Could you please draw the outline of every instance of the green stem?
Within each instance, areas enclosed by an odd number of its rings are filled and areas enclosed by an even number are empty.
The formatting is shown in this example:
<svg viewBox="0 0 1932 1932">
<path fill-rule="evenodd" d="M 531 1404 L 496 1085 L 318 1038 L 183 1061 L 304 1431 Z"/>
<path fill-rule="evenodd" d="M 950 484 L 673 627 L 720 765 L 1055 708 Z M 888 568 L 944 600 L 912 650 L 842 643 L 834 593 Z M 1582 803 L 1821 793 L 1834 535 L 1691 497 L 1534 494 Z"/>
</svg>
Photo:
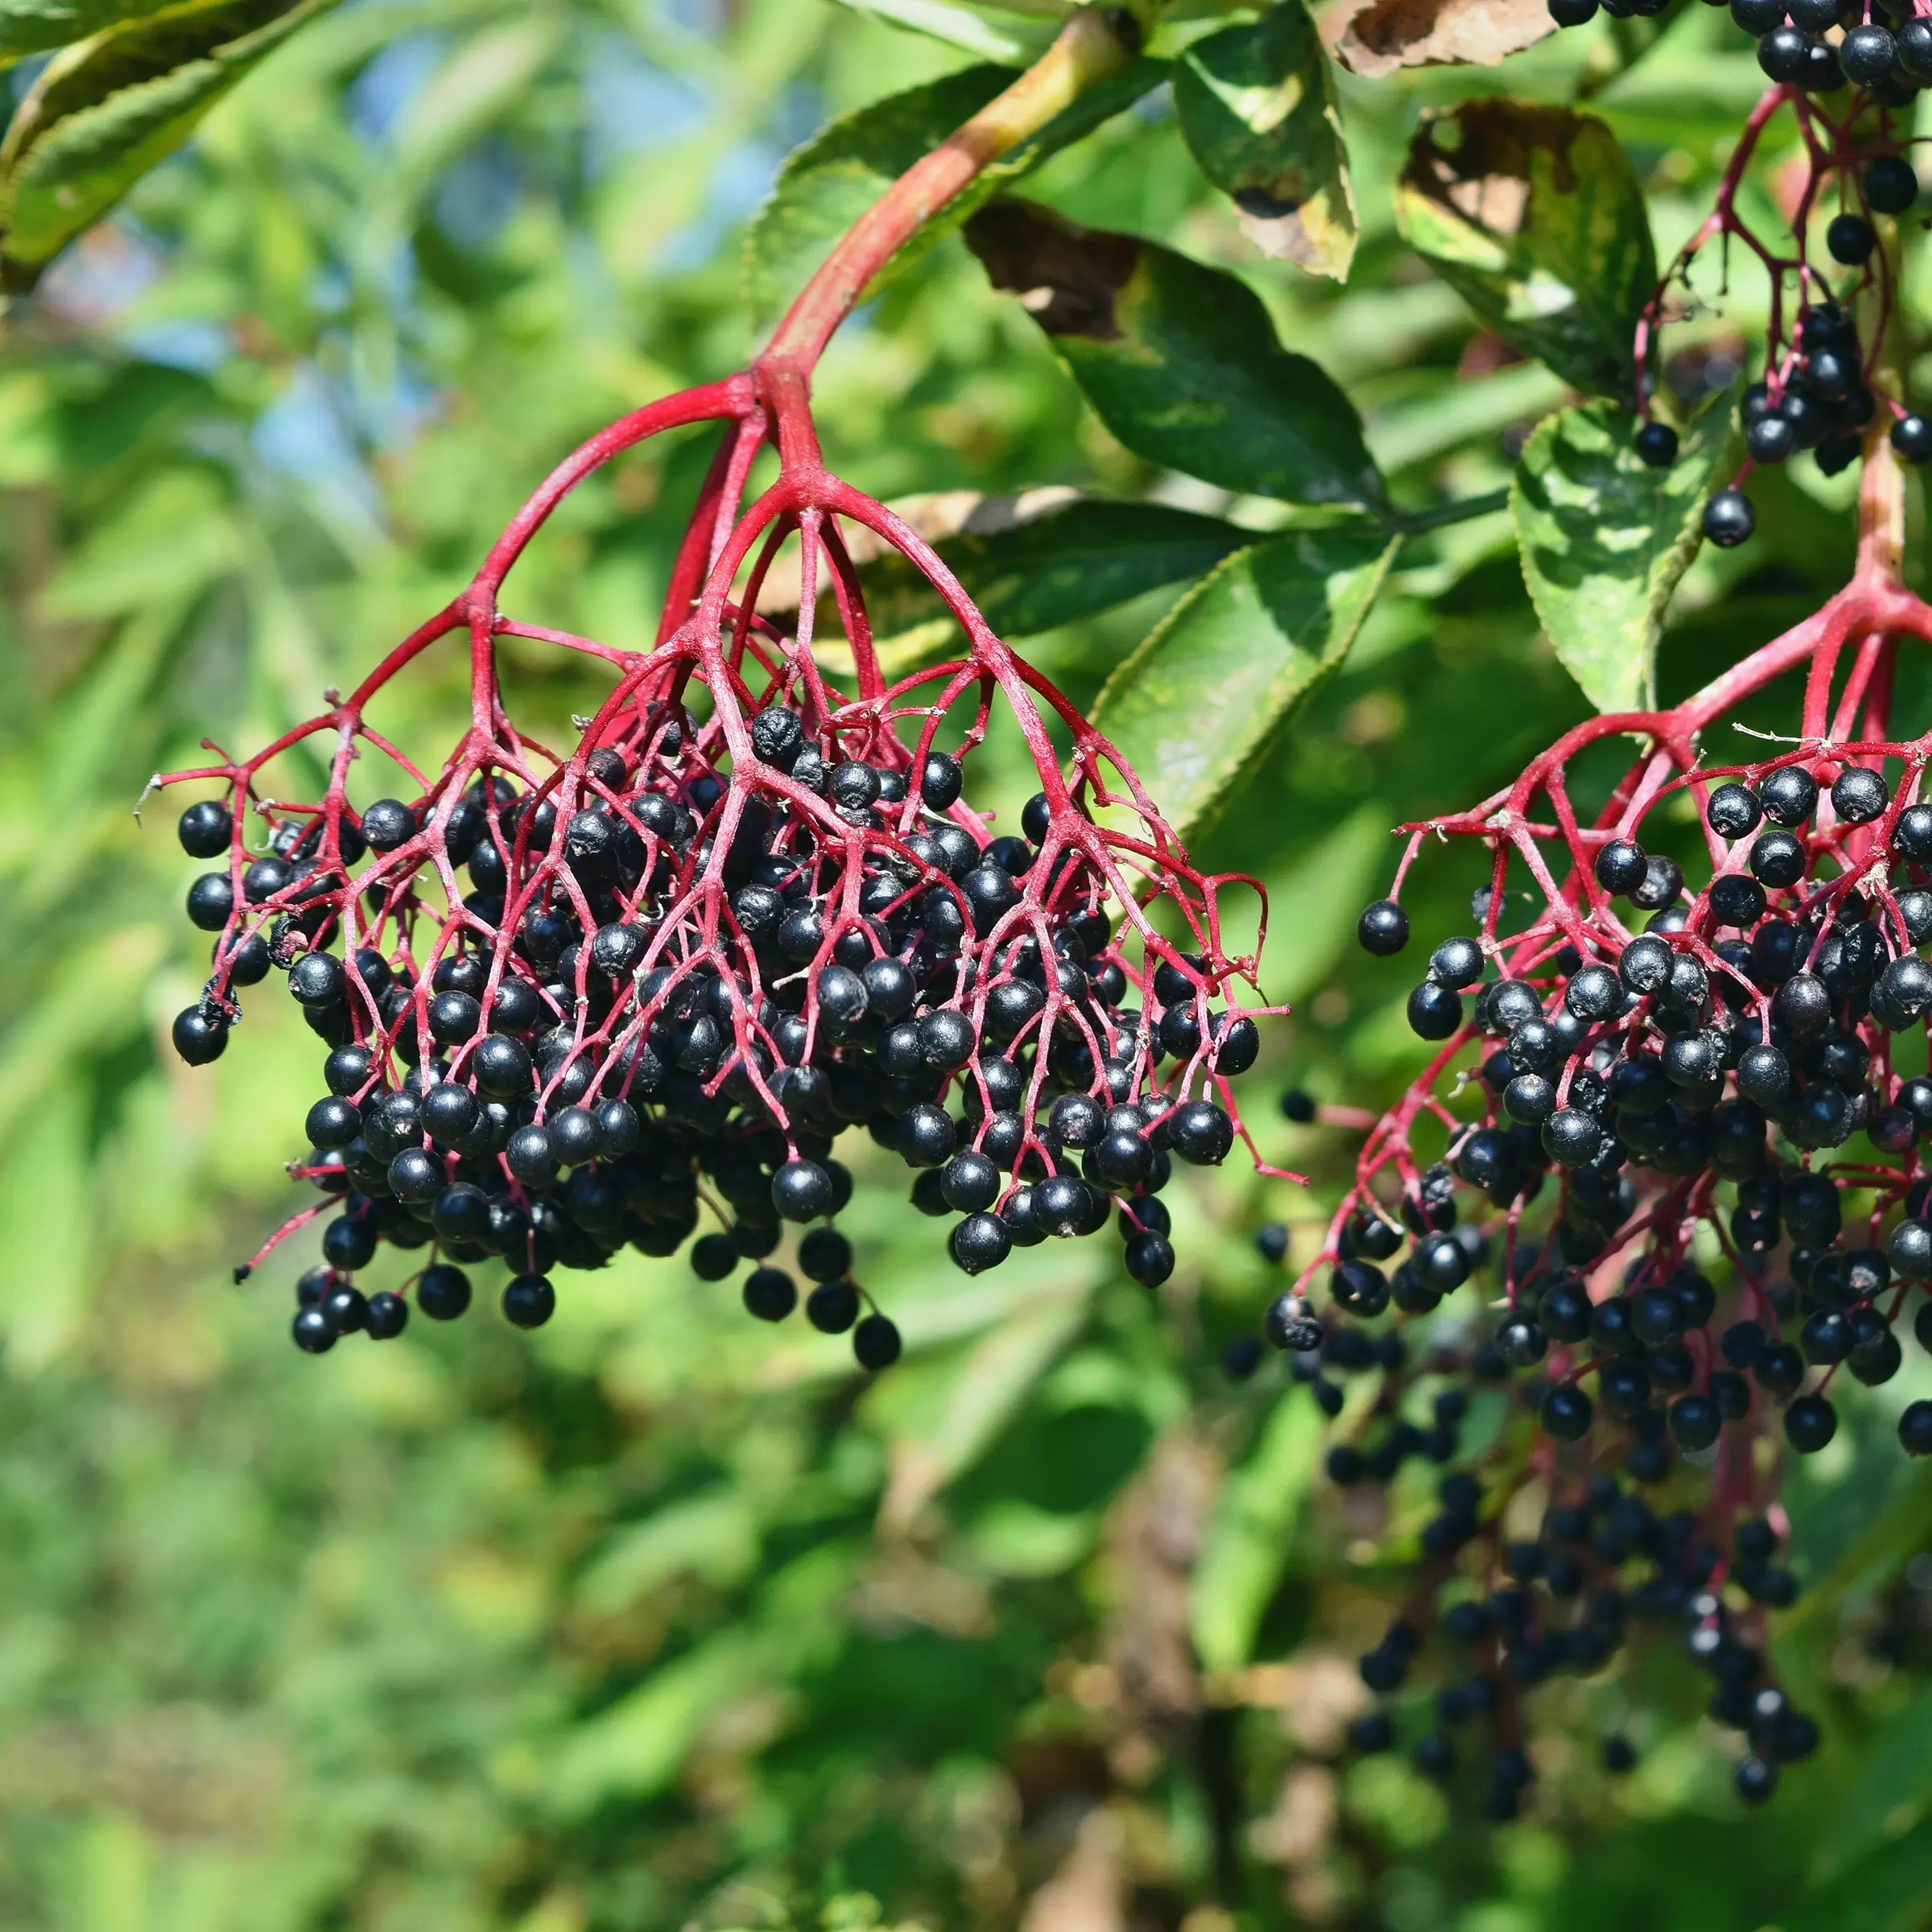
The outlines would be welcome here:
<svg viewBox="0 0 1932 1932">
<path fill-rule="evenodd" d="M 1115 23 L 1119 10 L 1088 6 L 1073 16 L 1042 58 L 945 142 L 908 170 L 842 238 L 780 323 L 759 365 L 809 373 L 831 336 L 886 262 L 984 170 L 1060 114 L 1087 88 L 1127 64 L 1131 52 Z"/>
<path fill-rule="evenodd" d="M 1392 514 L 1387 520 L 1389 528 L 1403 535 L 1414 535 L 1468 521 L 1508 508 L 1511 492 L 1505 487 L 1481 496 L 1452 502 L 1426 510 Z"/>
</svg>

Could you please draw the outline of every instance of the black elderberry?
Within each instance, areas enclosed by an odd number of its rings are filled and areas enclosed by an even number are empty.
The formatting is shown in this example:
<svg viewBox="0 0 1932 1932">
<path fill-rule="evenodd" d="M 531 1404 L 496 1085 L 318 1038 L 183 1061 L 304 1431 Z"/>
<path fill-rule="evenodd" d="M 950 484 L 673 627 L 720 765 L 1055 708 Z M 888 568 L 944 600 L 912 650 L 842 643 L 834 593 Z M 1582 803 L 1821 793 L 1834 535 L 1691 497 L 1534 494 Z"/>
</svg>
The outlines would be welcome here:
<svg viewBox="0 0 1932 1932">
<path fill-rule="evenodd" d="M 1915 1457 L 1932 1454 L 1932 1401 L 1921 1399 L 1909 1405 L 1901 1415 L 1898 1427 L 1899 1441 L 1906 1453 Z"/>
<path fill-rule="evenodd" d="M 701 1237 L 692 1245 L 690 1258 L 693 1272 L 702 1280 L 714 1282 L 726 1279 L 735 1271 L 739 1257 L 729 1236 L 720 1233 L 710 1233 Z"/>
<path fill-rule="evenodd" d="M 555 1311 L 555 1292 L 547 1277 L 539 1273 L 522 1273 L 512 1278 L 502 1293 L 501 1307 L 506 1319 L 519 1328 L 533 1329 L 544 1325 Z"/>
<path fill-rule="evenodd" d="M 347 1282 L 339 1282 L 323 1299 L 318 1307 L 332 1332 L 337 1336 L 364 1330 L 368 1325 L 369 1303 L 361 1292 Z"/>
<path fill-rule="evenodd" d="M 1377 956 L 1391 956 L 1401 952 L 1407 943 L 1410 930 L 1408 918 L 1400 905 L 1393 900 L 1381 900 L 1372 904 L 1363 912 L 1358 923 L 1357 937 L 1364 949 Z"/>
<path fill-rule="evenodd" d="M 1761 70 L 1773 81 L 1790 85 L 1799 82 L 1808 71 L 1812 44 L 1807 35 L 1795 27 L 1782 26 L 1768 31 L 1759 41 L 1758 60 Z"/>
<path fill-rule="evenodd" d="M 183 850 L 191 857 L 204 859 L 215 857 L 229 849 L 233 833 L 233 818 L 226 806 L 209 799 L 189 806 L 182 814 L 177 825 L 177 836 Z"/>
<path fill-rule="evenodd" d="M 232 884 L 228 873 L 212 872 L 200 875 L 191 885 L 185 901 L 190 922 L 200 930 L 219 932 L 225 927 L 235 905 Z"/>
<path fill-rule="evenodd" d="M 791 1276 L 781 1269 L 762 1265 L 747 1275 L 741 1295 L 745 1309 L 757 1318 L 770 1323 L 782 1320 L 798 1304 L 798 1290 Z"/>
<path fill-rule="evenodd" d="M 1914 466 L 1924 464 L 1932 455 L 1932 421 L 1915 413 L 1904 415 L 1893 423 L 1889 435 L 1891 446 L 1901 461 Z"/>
<path fill-rule="evenodd" d="M 374 803 L 361 814 L 361 834 L 369 848 L 385 856 L 406 844 L 419 829 L 415 815 L 407 805 L 394 799 L 384 799 Z"/>
<path fill-rule="evenodd" d="M 409 1311 L 407 1302 L 394 1293 L 382 1290 L 369 1298 L 367 1307 L 365 1326 L 371 1338 L 378 1340 L 391 1339 L 400 1335 L 407 1326 Z"/>
<path fill-rule="evenodd" d="M 800 1222 L 817 1219 L 834 1211 L 834 1191 L 832 1177 L 824 1166 L 811 1160 L 795 1159 L 784 1162 L 774 1175 L 770 1189 L 772 1203 L 784 1219 Z"/>
<path fill-rule="evenodd" d="M 1678 453 L 1679 440 L 1676 431 L 1663 423 L 1653 419 L 1645 422 L 1637 431 L 1632 444 L 1641 461 L 1652 468 L 1666 468 L 1674 462 Z"/>
<path fill-rule="evenodd" d="M 1822 1395 L 1811 1394 L 1796 1397 L 1784 1411 L 1784 1430 L 1787 1440 L 1798 1453 L 1806 1455 L 1820 1451 L 1831 1442 L 1836 1432 L 1838 1418 L 1830 1402 Z"/>
<path fill-rule="evenodd" d="M 1826 229 L 1826 247 L 1833 259 L 1848 266 L 1861 264 L 1869 257 L 1876 239 L 1870 224 L 1861 217 L 1847 212 L 1834 217 Z"/>
<path fill-rule="evenodd" d="M 886 1317 L 876 1312 L 861 1320 L 852 1331 L 853 1354 L 861 1367 L 870 1372 L 879 1372 L 898 1360 L 902 1348 L 898 1328 Z"/>
<path fill-rule="evenodd" d="M 1443 1040 L 1454 1035 L 1463 1022 L 1462 1001 L 1452 989 L 1438 981 L 1427 980 L 1414 989 L 1407 999 L 1406 1013 L 1409 1026 L 1418 1036 L 1426 1040 Z"/>
<path fill-rule="evenodd" d="M 1593 865 L 1596 879 L 1604 890 L 1615 895 L 1627 896 L 1642 886 L 1648 872 L 1649 857 L 1640 844 L 1626 839 L 1615 839 L 1600 848 Z"/>
<path fill-rule="evenodd" d="M 1278 1297 L 1270 1305 L 1263 1320 L 1267 1340 L 1278 1348 L 1305 1355 L 1321 1348 L 1323 1333 L 1309 1302 L 1300 1295 L 1290 1293 Z"/>
<path fill-rule="evenodd" d="M 1257 1230 L 1254 1237 L 1254 1245 L 1264 1261 L 1278 1265 L 1285 1260 L 1289 1248 L 1289 1233 L 1286 1226 L 1278 1223 L 1267 1223 Z"/>
<path fill-rule="evenodd" d="M 1831 786 L 1831 796 L 1835 811 L 1841 819 L 1855 825 L 1867 823 L 1882 815 L 1890 801 L 1890 787 L 1881 774 L 1866 767 L 1850 766 L 1842 771 Z"/>
<path fill-rule="evenodd" d="M 299 1310 L 291 1323 L 291 1332 L 297 1346 L 306 1353 L 324 1354 L 333 1347 L 338 1336 L 320 1306 L 310 1306 Z"/>
<path fill-rule="evenodd" d="M 1573 1384 L 1563 1383 L 1551 1388 L 1543 1398 L 1540 1413 L 1542 1425 L 1546 1432 L 1560 1441 L 1575 1441 L 1587 1434 L 1593 1421 L 1593 1406 L 1588 1397 Z"/>
<path fill-rule="evenodd" d="M 1871 87 L 1885 81 L 1893 70 L 1897 50 L 1892 34 L 1883 26 L 1872 23 L 1853 27 L 1846 34 L 1838 52 L 1844 75 L 1856 85 Z M 1843 255 L 1832 249 L 1835 259 L 1853 262 L 1864 259 L 1863 254 Z"/>
</svg>

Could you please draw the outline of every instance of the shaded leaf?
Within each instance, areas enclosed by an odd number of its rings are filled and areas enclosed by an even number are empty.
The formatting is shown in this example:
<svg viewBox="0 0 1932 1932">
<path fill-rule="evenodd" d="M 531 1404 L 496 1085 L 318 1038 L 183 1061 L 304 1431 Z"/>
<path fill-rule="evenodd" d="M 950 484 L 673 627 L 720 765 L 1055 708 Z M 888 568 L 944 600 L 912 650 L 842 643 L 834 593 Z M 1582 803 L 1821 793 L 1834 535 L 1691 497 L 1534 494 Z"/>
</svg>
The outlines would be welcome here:
<svg viewBox="0 0 1932 1932">
<path fill-rule="evenodd" d="M 0 65 L 9 64 L 23 55 L 51 50 L 83 39 L 117 23 L 160 11 L 171 0 L 0 0 Z"/>
<path fill-rule="evenodd" d="M 889 1477 L 879 1512 L 882 1526 L 902 1531 L 911 1526 L 927 1503 L 981 1454 L 1027 1397 L 1087 1316 L 1094 1282 L 1079 1276 L 1020 1303 L 1004 1322 L 943 1360 L 919 1364 L 875 1419 L 888 1422 Z"/>
<path fill-rule="evenodd" d="M 333 0 L 188 0 L 185 3 L 108 28 L 52 60 L 17 110 L 0 150 L 0 286 L 17 291 L 30 287 L 47 262 L 124 195 L 142 173 L 184 144 L 214 104 L 251 68 L 299 27 L 330 9 Z"/>
<path fill-rule="evenodd" d="M 1539 423 L 1525 447 L 1511 493 L 1512 514 L 1529 591 L 1557 655 L 1600 712 L 1647 708 L 1654 704 L 1654 661 L 1665 610 L 1700 540 L 1702 510 L 1715 484 L 1734 466 L 1737 455 L 1734 397 L 1728 391 L 1709 402 L 1682 440 L 1678 460 L 1669 469 L 1647 467 L 1631 448 L 1637 419 L 1612 403 L 1600 402 L 1567 409 Z"/>
<path fill-rule="evenodd" d="M 1177 607 L 1109 680 L 1096 704 L 1093 723 L 1130 763 L 1184 840 L 1225 805 L 1294 712 L 1343 660 L 1389 568 L 1398 540 L 1356 528 L 1290 532 L 1262 540 L 1228 558 Z"/>
<path fill-rule="evenodd" d="M 1249 1662 L 1267 1606 L 1282 1579 L 1320 1454 L 1323 1430 L 1319 1410 L 1291 1389 L 1276 1402 L 1249 1458 L 1230 1473 L 1222 1488 L 1204 1549 L 1194 1575 L 1191 1621 L 1195 1645 L 1205 1669 L 1231 1670 Z"/>
<path fill-rule="evenodd" d="M 1321 23 L 1323 38 L 1344 65 L 1364 77 L 1379 78 L 1402 68 L 1429 65 L 1468 64 L 1492 66 L 1555 31 L 1546 0 L 1342 0 L 1342 4 L 1323 10 Z"/>
<path fill-rule="evenodd" d="M 1785 1922 L 1790 1932 L 1919 1932 L 1932 1913 L 1932 1821 L 1922 1821 L 1898 1837 L 1874 1850 L 1859 1862 L 1809 1890 Z"/>
<path fill-rule="evenodd" d="M 758 323 L 773 322 L 841 237 L 901 174 L 943 141 L 1013 81 L 1015 75 L 1005 67 L 980 65 L 874 102 L 832 122 L 789 157 L 747 233 L 745 255 L 747 295 Z M 934 214 L 868 285 L 873 293 L 919 262 L 935 242 L 956 229 L 989 198 L 1129 105 L 1167 77 L 1166 63 L 1140 59 L 1088 89 L 1059 116 L 980 173 L 968 188 Z"/>
<path fill-rule="evenodd" d="M 1472 102 L 1426 122 L 1416 134 L 1395 194 L 1402 233 L 1500 336 L 1586 391 L 1634 402 L 1633 335 L 1641 309 L 1657 285 L 1657 270 L 1643 196 L 1625 151 L 1604 122 L 1563 109 L 1497 98 Z"/>
<path fill-rule="evenodd" d="M 935 547 L 996 632 L 1007 637 L 1027 636 L 1083 620 L 1155 588 L 1199 577 L 1233 551 L 1252 541 L 1252 534 L 1222 520 L 1162 506 L 1075 498 L 1030 518 L 976 528 L 972 521 Z M 890 637 L 944 613 L 940 599 L 910 564 L 894 551 L 868 569 L 867 605 L 879 634 Z"/>
<path fill-rule="evenodd" d="M 1108 429 L 1136 454 L 1224 487 L 1302 504 L 1380 511 L 1385 502 L 1383 483 L 1364 444 L 1360 419 L 1346 396 L 1315 362 L 1282 349 L 1261 300 L 1238 279 L 1129 235 L 1084 229 L 1030 204 L 1013 200 L 983 209 L 968 225 L 967 238 L 996 287 L 1015 293 L 1045 331 Z"/>
<path fill-rule="evenodd" d="M 1175 65 L 1174 104 L 1187 143 L 1208 178 L 1232 197 L 1241 212 L 1244 232 L 1265 253 L 1344 280 L 1356 250 L 1357 225 L 1327 60 L 1302 0 L 1282 0 L 1258 24 L 1230 28 L 1195 43 Z"/>
</svg>

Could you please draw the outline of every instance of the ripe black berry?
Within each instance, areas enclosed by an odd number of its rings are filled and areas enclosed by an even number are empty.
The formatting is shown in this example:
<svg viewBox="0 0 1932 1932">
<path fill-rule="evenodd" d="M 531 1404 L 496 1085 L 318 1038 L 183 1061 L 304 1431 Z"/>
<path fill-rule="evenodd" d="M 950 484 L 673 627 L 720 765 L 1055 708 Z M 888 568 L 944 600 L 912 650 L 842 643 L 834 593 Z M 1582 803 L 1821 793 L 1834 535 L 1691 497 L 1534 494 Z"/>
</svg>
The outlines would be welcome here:
<svg viewBox="0 0 1932 1932">
<path fill-rule="evenodd" d="M 1679 444 L 1677 432 L 1663 423 L 1650 419 L 1641 425 L 1633 440 L 1633 448 L 1642 462 L 1650 467 L 1667 468 L 1675 460 Z M 1590 12 L 1596 10 L 1593 4 Z"/>
<path fill-rule="evenodd" d="M 230 844 L 233 822 L 227 807 L 211 799 L 191 805 L 182 814 L 177 826 L 177 836 L 184 851 L 192 857 L 210 860 L 225 852 Z"/>
<path fill-rule="evenodd" d="M 1915 173 L 1908 160 L 1899 155 L 1878 155 L 1867 165 L 1864 181 L 1866 199 L 1875 212 L 1894 216 L 1905 212 L 1918 197 L 1918 184 Z"/>
<path fill-rule="evenodd" d="M 1828 1445 L 1836 1432 L 1837 1416 L 1829 1400 L 1816 1394 L 1796 1397 L 1786 1409 L 1784 1417 L 1784 1431 L 1790 1446 L 1802 1455 L 1814 1453 Z"/>
<path fill-rule="evenodd" d="M 798 1303 L 797 1289 L 791 1276 L 782 1270 L 765 1265 L 753 1270 L 747 1277 L 741 1294 L 746 1310 L 758 1319 L 769 1322 L 781 1321 L 792 1311 Z"/>
<path fill-rule="evenodd" d="M 902 1349 L 901 1336 L 896 1326 L 886 1316 L 875 1313 L 861 1320 L 852 1331 L 853 1354 L 861 1367 L 875 1373 L 898 1360 Z"/>
<path fill-rule="evenodd" d="M 471 1284 L 461 1269 L 444 1262 L 428 1267 L 417 1282 L 415 1292 L 417 1305 L 424 1315 L 439 1321 L 453 1320 L 467 1311 L 472 1298 Z"/>
<path fill-rule="evenodd" d="M 1905 415 L 1893 423 L 1889 435 L 1891 446 L 1901 461 L 1914 466 L 1924 464 L 1932 455 L 1932 421 L 1915 413 Z"/>
<path fill-rule="evenodd" d="M 1749 501 L 1741 490 L 1731 487 L 1715 493 L 1706 506 L 1702 523 L 1705 535 L 1716 546 L 1728 548 L 1741 544 L 1749 538 L 1755 528 L 1755 515 Z"/>
<path fill-rule="evenodd" d="M 556 1307 L 555 1290 L 547 1276 L 535 1272 L 516 1274 L 505 1287 L 500 1301 L 503 1315 L 514 1325 L 527 1330 L 541 1327 L 550 1319 Z"/>
<path fill-rule="evenodd" d="M 1381 900 L 1371 904 L 1361 914 L 1357 927 L 1358 940 L 1364 950 L 1377 956 L 1391 956 L 1401 952 L 1407 943 L 1410 931 L 1408 917 L 1398 903 L 1392 900 Z"/>
<path fill-rule="evenodd" d="M 1870 254 L 1876 239 L 1870 224 L 1860 216 L 1846 212 L 1831 219 L 1826 231 L 1826 247 L 1834 260 L 1847 266 L 1862 264 Z M 1884 31 L 1860 29 L 1854 31 Z"/>
</svg>

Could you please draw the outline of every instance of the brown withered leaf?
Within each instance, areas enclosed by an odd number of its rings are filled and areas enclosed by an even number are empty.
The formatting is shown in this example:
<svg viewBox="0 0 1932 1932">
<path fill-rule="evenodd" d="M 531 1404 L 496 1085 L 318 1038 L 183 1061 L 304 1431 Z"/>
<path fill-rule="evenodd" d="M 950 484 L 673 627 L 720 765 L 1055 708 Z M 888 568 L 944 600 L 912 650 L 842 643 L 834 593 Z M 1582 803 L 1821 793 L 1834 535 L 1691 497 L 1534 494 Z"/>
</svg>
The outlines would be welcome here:
<svg viewBox="0 0 1932 1932">
<path fill-rule="evenodd" d="M 1335 0 L 1320 14 L 1318 23 L 1324 43 L 1344 67 L 1364 77 L 1377 78 L 1402 68 L 1435 64 L 1477 64 L 1492 67 L 1554 31 L 1546 0 Z"/>
<path fill-rule="evenodd" d="M 979 211 L 966 225 L 966 238 L 996 289 L 1012 292 L 1049 336 L 1072 336 L 1102 342 L 1118 341 L 1122 332 L 1114 315 L 1115 300 L 1133 275 L 1141 250 L 1131 236 L 1084 229 L 1033 204 L 999 200 Z"/>
</svg>

